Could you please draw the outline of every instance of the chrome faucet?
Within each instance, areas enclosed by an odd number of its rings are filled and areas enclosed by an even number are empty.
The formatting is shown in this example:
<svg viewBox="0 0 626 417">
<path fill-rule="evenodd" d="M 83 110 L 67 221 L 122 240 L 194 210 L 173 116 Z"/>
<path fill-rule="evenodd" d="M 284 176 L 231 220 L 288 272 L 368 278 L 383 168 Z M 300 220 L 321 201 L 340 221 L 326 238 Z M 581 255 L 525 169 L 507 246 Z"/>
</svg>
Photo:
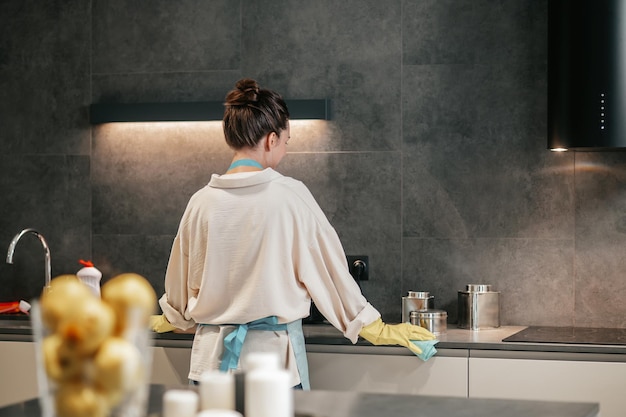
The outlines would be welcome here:
<svg viewBox="0 0 626 417">
<path fill-rule="evenodd" d="M 8 250 L 6 259 L 6 263 L 13 264 L 13 257 L 16 245 L 19 241 L 25 234 L 32 233 L 38 237 L 44 249 L 45 253 L 45 276 L 44 291 L 46 291 L 50 288 L 51 274 L 51 259 L 49 247 L 43 235 L 34 229 L 28 228 L 23 230 L 15 236 L 10 243 Z"/>
</svg>

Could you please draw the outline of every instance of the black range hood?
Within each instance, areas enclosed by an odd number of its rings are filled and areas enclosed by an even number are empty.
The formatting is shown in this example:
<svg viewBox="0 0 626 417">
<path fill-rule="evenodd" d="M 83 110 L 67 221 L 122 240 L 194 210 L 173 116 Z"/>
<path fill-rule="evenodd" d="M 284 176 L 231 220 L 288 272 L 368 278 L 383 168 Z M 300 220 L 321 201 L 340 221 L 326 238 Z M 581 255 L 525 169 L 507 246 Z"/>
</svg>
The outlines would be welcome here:
<svg viewBox="0 0 626 417">
<path fill-rule="evenodd" d="M 594 151 L 626 150 L 626 0 L 549 0 L 548 73 L 548 149 L 556 150 Z"/>
</svg>

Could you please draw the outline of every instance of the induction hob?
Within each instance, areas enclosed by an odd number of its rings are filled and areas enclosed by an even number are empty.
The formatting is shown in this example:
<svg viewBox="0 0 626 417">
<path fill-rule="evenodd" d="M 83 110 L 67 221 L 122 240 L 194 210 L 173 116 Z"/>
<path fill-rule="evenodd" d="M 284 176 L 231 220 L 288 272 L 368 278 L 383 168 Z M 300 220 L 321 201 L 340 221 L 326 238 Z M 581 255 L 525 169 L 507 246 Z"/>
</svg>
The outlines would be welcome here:
<svg viewBox="0 0 626 417">
<path fill-rule="evenodd" d="M 504 339 L 503 342 L 553 343 L 576 344 L 615 345 L 626 345 L 626 329 L 616 328 L 596 328 L 574 327 L 561 327 L 531 326 Z"/>
</svg>

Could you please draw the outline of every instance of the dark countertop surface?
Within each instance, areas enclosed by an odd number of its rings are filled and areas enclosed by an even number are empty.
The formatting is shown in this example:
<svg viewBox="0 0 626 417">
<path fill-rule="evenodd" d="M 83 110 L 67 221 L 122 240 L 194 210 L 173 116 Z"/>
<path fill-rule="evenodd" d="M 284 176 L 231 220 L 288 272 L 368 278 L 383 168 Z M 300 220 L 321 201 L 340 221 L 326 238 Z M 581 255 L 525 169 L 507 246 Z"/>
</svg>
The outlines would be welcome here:
<svg viewBox="0 0 626 417">
<path fill-rule="evenodd" d="M 576 403 L 485 399 L 475 399 L 384 394 L 375 394 L 352 392 L 326 391 L 315 391 L 303 392 L 295 392 L 294 400 L 296 413 L 294 417 L 379 417 L 383 416 L 404 417 L 467 417 L 471 416 L 490 417 L 595 417 L 599 416 L 599 405 L 591 403 Z"/>
<path fill-rule="evenodd" d="M 597 417 L 599 412 L 598 403 L 578 403 L 484 399 L 472 399 L 384 394 L 371 394 L 352 392 L 328 391 L 294 391 L 294 401 L 295 417 L 379 417 L 383 416 L 404 417 L 466 417 L 470 416 L 493 417 Z M 40 417 L 41 411 L 38 398 L 0 408 L 0 417 Z M 161 417 L 162 398 L 167 388 L 161 385 L 151 385 L 150 390 L 149 403 L 146 417 Z M 194 389 L 187 387 L 171 387 L 178 389 Z"/>
<path fill-rule="evenodd" d="M 453 349 L 500 351 L 553 352 L 568 353 L 621 354 L 626 354 L 626 344 L 613 344 L 616 338 L 620 336 L 626 329 L 587 329 L 577 332 L 577 339 L 571 338 L 563 340 L 562 334 L 570 334 L 572 327 L 556 328 L 554 332 L 545 331 L 545 337 L 541 340 L 527 340 L 523 338 L 526 331 L 536 327 L 518 326 L 503 326 L 498 328 L 473 331 L 459 328 L 454 324 L 448 324 L 448 328 L 445 334 L 438 336 L 439 342 L 436 346 L 438 350 Z M 336 329 L 328 324 L 303 325 L 307 346 L 322 345 L 345 346 L 352 346 L 351 342 L 347 339 Z M 372 346 L 369 342 L 359 339 L 357 346 Z M 522 338 L 518 340 L 505 341 L 521 333 Z M 555 337 L 549 337 L 551 333 Z M 373 348 L 385 348 L 379 346 Z M 586 339 L 586 335 L 591 336 Z"/>
<path fill-rule="evenodd" d="M 447 332 L 439 337 L 438 350 L 452 349 L 506 351 L 617 354 L 626 354 L 626 329 L 608 329 L 567 327 L 503 326 L 495 329 L 473 330 L 460 329 L 454 324 L 448 324 Z M 327 324 L 304 324 L 303 328 L 307 345 L 313 348 L 317 346 L 333 346 L 344 349 L 354 345 L 332 326 Z M 0 341 L 32 341 L 32 332 L 28 316 L 22 315 L 14 316 L 0 315 Z M 193 333 L 168 333 L 154 334 L 154 342 L 156 347 L 167 347 L 190 348 L 193 340 Z M 385 347 L 372 345 L 360 338 L 355 347 L 363 348 L 380 349 Z"/>
<path fill-rule="evenodd" d="M 527 328 L 504 339 L 504 342 L 548 343 L 612 345 L 626 345 L 626 329 L 600 328 L 572 327 L 533 326 Z"/>
</svg>

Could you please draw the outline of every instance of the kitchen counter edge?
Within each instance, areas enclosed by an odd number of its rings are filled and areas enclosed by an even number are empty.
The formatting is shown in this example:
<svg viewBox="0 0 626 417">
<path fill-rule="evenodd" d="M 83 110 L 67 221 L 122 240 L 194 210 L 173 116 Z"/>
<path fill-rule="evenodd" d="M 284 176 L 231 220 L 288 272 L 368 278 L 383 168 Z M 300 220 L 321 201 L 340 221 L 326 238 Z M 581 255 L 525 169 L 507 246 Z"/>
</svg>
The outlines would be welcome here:
<svg viewBox="0 0 626 417">
<path fill-rule="evenodd" d="M 439 356 L 468 357 L 496 357 L 537 358 L 549 359 L 553 356 L 557 359 L 577 360 L 577 354 L 584 354 L 579 360 L 592 360 L 626 362 L 626 346 L 618 345 L 569 344 L 561 343 L 501 342 L 506 338 L 526 328 L 525 326 L 503 326 L 495 329 L 468 330 L 451 327 L 444 335 L 440 335 L 437 347 Z M 304 324 L 303 328 L 308 352 L 396 355 L 413 355 L 407 348 L 391 346 L 373 346 L 362 338 L 354 345 L 332 326 L 325 324 Z M 193 334 L 185 333 L 154 333 L 154 346 L 168 348 L 191 348 Z M 0 326 L 0 341 L 33 342 L 31 329 L 26 326 Z"/>
</svg>

